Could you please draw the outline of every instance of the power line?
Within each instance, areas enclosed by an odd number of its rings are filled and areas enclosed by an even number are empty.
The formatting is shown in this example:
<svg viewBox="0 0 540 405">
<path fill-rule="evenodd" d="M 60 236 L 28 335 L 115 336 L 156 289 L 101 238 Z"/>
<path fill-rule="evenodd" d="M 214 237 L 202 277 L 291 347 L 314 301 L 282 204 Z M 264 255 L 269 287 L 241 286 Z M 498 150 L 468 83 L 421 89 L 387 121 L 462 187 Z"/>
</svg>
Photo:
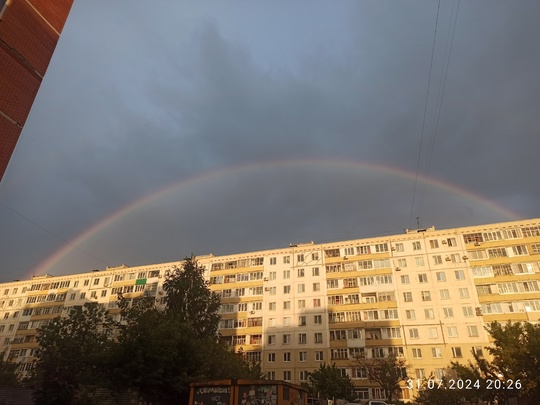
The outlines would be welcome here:
<svg viewBox="0 0 540 405">
<path fill-rule="evenodd" d="M 433 136 L 428 161 L 423 188 L 418 211 L 418 215 L 420 215 L 422 208 L 430 169 L 435 142 L 437 137 L 438 129 L 446 85 L 449 66 L 451 58 L 458 15 L 460 3 L 460 0 L 458 0 L 454 15 L 454 6 L 453 4 L 450 25 L 453 22 L 452 32 L 450 36 L 450 30 L 447 38 L 444 55 L 446 59 L 445 62 L 445 67 L 442 75 L 441 76 L 441 82 L 439 85 L 439 98 L 433 130 Z M 449 41 L 450 43 L 449 50 L 447 54 Z"/>
<path fill-rule="evenodd" d="M 0 201 L 0 205 L 4 207 L 35 226 L 67 245 L 94 259 L 98 260 L 100 262 L 104 265 L 108 264 L 100 258 L 88 252 L 68 241 L 59 236 L 50 230 L 41 225 L 35 221 Z"/>
<path fill-rule="evenodd" d="M 420 165 L 424 135 L 426 119 L 430 88 L 434 56 L 436 40 L 438 24 L 440 7 L 440 0 L 439 0 L 438 5 L 433 39 L 432 50 L 429 73 L 428 80 L 428 84 L 426 92 L 425 102 L 421 135 L 418 154 L 416 171 L 415 178 L 411 208 L 409 224 L 409 228 L 412 228 L 412 220 L 417 187 Z"/>
</svg>

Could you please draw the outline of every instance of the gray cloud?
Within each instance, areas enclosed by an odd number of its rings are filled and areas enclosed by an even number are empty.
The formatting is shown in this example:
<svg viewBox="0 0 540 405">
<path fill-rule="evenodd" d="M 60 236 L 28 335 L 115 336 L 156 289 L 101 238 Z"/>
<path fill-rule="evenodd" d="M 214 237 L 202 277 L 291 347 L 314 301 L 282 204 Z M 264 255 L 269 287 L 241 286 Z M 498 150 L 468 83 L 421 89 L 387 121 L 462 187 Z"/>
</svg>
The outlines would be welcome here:
<svg viewBox="0 0 540 405">
<path fill-rule="evenodd" d="M 117 210 L 168 185 L 208 173 L 218 173 L 173 192 L 119 220 L 87 240 L 77 249 L 49 271 L 59 274 L 124 263 L 135 265 L 177 259 L 188 253 L 229 253 L 283 246 L 295 241 L 325 241 L 400 232 L 409 225 L 414 181 L 363 167 L 330 164 L 324 160 L 369 162 L 414 173 L 416 169 L 436 14 L 436 3 L 409 4 L 350 2 L 335 4 L 316 2 L 309 4 L 268 3 L 261 12 L 254 6 L 231 8 L 201 3 L 191 8 L 163 3 L 160 8 L 137 4 L 127 11 L 114 4 L 75 4 L 17 150 L 0 187 L 0 200 L 52 232 L 53 236 L 0 205 L 0 267 L 5 280 L 25 276 L 63 244 Z M 472 191 L 524 217 L 537 217 L 540 191 L 532 179 L 540 171 L 536 157 L 540 118 L 540 57 L 535 42 L 540 33 L 536 19 L 540 6 L 529 2 L 461 2 L 436 135 L 433 131 L 452 26 L 453 2 L 441 4 L 420 170 L 422 180 L 431 157 L 430 176 Z M 413 215 L 420 215 L 423 226 L 449 227 L 510 219 L 475 201 L 438 188 L 420 181 Z M 250 168 L 229 172 L 225 169 L 244 166 Z M 293 160 L 311 163 L 282 163 Z"/>
</svg>

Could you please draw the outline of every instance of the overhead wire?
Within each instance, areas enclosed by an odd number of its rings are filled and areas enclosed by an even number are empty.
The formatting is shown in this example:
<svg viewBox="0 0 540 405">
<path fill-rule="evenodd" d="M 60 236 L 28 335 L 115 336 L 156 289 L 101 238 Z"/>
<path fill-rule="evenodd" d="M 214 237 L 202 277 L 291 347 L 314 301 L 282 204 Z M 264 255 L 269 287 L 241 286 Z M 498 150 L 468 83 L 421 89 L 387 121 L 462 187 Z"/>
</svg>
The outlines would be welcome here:
<svg viewBox="0 0 540 405">
<path fill-rule="evenodd" d="M 432 74 L 437 32 L 439 18 L 440 6 L 441 1 L 439 0 L 438 3 L 436 18 L 434 32 L 430 65 L 424 107 L 423 119 L 418 154 L 415 178 L 411 208 L 409 223 L 409 228 L 412 228 L 412 221 L 418 181 L 422 152 L 426 120 L 428 105 Z"/>
<path fill-rule="evenodd" d="M 424 182 L 418 212 L 418 216 L 421 213 L 423 205 L 430 170 L 435 143 L 437 137 L 440 118 L 447 80 L 448 73 L 453 47 L 455 34 L 460 4 L 460 0 L 457 0 L 457 6 L 453 7 L 456 3 L 453 4 L 451 15 L 450 24 L 453 25 L 451 35 L 450 34 L 450 28 L 448 34 L 444 53 L 445 59 L 445 65 L 439 86 L 438 104 L 436 111 L 436 116 L 432 132 L 433 134 L 426 170 L 424 178 Z"/>
<path fill-rule="evenodd" d="M 98 261 L 104 265 L 108 265 L 105 261 L 98 257 L 90 253 L 68 241 L 58 235 L 35 221 L 23 214 L 11 207 L 1 201 L 0 200 L 0 205 L 1 205 L 15 214 L 20 217 L 37 227 L 43 231 L 54 237 L 65 244 L 82 253 Z"/>
</svg>

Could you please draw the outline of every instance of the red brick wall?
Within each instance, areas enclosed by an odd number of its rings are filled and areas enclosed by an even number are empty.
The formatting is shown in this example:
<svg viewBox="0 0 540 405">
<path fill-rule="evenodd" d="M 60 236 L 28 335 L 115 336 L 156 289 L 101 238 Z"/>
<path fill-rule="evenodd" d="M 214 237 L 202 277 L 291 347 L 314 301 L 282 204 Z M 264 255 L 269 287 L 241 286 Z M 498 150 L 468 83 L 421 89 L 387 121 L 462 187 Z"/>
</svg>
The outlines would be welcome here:
<svg viewBox="0 0 540 405">
<path fill-rule="evenodd" d="M 61 32 L 66 20 L 73 2 L 73 0 L 28 0 L 39 12 L 54 28 L 57 32 Z"/>
<path fill-rule="evenodd" d="M 8 164 L 20 134 L 22 130 L 22 127 L 18 126 L 10 121 L 6 118 L 0 114 L 0 178 Z"/>
<path fill-rule="evenodd" d="M 11 0 L 0 20 L 0 182 L 2 178 L 32 105 L 57 43 L 59 36 L 72 6 L 73 0 Z"/>
<path fill-rule="evenodd" d="M 7 8 L 0 22 L 0 37 L 9 47 L 13 48 L 42 76 L 44 75 L 59 37 L 59 36 L 43 19 L 28 2 L 19 0 L 20 1 L 13 1 Z"/>
</svg>

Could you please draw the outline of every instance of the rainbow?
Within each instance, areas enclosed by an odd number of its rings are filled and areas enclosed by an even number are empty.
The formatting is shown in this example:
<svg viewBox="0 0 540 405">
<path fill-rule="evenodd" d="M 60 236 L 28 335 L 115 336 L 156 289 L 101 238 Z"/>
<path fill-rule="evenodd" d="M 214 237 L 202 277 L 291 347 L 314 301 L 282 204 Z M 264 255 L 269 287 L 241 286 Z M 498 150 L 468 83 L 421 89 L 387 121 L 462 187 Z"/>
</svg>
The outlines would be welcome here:
<svg viewBox="0 0 540 405">
<path fill-rule="evenodd" d="M 349 160 L 319 159 L 295 159 L 274 161 L 252 164 L 248 164 L 209 171 L 171 184 L 134 201 L 110 214 L 97 223 L 82 232 L 65 245 L 58 249 L 32 270 L 32 275 L 40 275 L 49 272 L 65 257 L 71 252 L 86 241 L 147 205 L 164 197 L 170 193 L 198 184 L 228 176 L 245 173 L 256 170 L 265 170 L 278 168 L 294 169 L 316 167 L 316 168 L 364 170 L 414 181 L 416 177 L 414 173 L 399 168 L 372 163 Z M 506 220 L 515 220 L 520 219 L 520 215 L 487 199 L 481 195 L 447 182 L 429 177 L 425 182 L 430 186 L 470 200 L 500 215 Z"/>
</svg>

